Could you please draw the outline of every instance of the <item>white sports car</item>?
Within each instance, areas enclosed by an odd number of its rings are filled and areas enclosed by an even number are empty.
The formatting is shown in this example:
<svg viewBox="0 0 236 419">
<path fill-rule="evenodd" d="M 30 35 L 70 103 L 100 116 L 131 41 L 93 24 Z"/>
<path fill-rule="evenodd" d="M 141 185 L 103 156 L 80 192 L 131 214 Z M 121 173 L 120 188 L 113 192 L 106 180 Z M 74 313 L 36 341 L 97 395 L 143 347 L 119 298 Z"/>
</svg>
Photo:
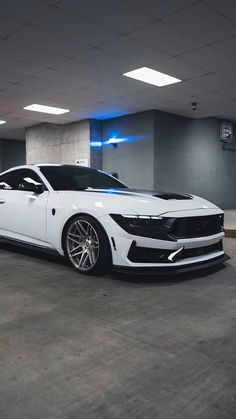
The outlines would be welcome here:
<svg viewBox="0 0 236 419">
<path fill-rule="evenodd" d="M 202 198 L 186 194 L 132 190 L 115 178 L 101 171 L 84 167 L 65 165 L 22 165 L 0 174 L 0 235 L 3 240 L 11 240 L 26 245 L 30 245 L 56 252 L 67 257 L 71 264 L 80 272 L 88 274 L 96 274 L 104 272 L 112 268 L 122 270 L 160 272 L 181 272 L 209 266 L 224 262 L 227 258 L 223 250 L 222 240 L 224 236 L 223 227 L 223 212 L 218 207 Z"/>
</svg>

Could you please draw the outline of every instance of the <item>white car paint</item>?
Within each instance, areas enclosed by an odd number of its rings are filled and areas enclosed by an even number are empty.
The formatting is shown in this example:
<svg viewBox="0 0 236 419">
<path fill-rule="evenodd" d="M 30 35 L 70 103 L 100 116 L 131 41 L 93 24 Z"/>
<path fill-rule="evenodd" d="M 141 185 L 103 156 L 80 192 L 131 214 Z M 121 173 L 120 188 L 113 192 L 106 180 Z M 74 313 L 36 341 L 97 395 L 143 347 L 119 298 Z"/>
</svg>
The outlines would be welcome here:
<svg viewBox="0 0 236 419">
<path fill-rule="evenodd" d="M 41 172 L 39 165 L 26 165 L 5 171 L 2 175 L 17 169 L 29 169 L 37 173 L 48 190 L 39 195 L 29 192 L 14 190 L 6 190 L 0 189 L 0 236 L 56 250 L 59 254 L 63 255 L 62 238 L 63 229 L 67 221 L 76 214 L 87 214 L 97 219 L 104 228 L 110 241 L 113 261 L 113 265 L 125 267 L 169 267 L 170 263 L 135 263 L 130 261 L 127 256 L 131 245 L 134 240 L 138 246 L 150 248 L 170 249 L 176 252 L 182 245 L 186 249 L 198 248 L 216 243 L 225 236 L 223 231 L 219 233 L 209 236 L 169 241 L 137 236 L 129 234 L 114 221 L 109 214 L 143 215 L 173 217 L 178 218 L 220 214 L 224 212 L 215 205 L 202 198 L 195 196 L 188 200 L 165 200 L 152 196 L 147 193 L 125 190 L 117 192 L 98 189 L 82 191 L 55 191 Z M 214 259 L 221 255 L 225 255 L 223 251 L 217 251 L 206 255 L 183 259 L 174 263 L 175 266 L 182 266 Z M 111 237 L 115 239 L 116 250 L 112 243 Z M 52 209 L 56 209 L 56 214 L 52 215 Z"/>
</svg>

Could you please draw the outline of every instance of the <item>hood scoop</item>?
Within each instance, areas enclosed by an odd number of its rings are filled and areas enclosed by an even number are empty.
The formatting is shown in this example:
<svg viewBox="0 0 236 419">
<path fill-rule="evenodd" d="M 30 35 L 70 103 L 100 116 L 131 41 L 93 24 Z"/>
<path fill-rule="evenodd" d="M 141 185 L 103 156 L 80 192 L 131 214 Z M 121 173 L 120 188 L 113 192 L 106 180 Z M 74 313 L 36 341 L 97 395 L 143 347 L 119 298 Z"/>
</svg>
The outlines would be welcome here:
<svg viewBox="0 0 236 419">
<path fill-rule="evenodd" d="M 189 195 L 185 194 L 165 193 L 161 193 L 157 194 L 154 194 L 153 196 L 161 199 L 168 200 L 190 200 L 193 198 Z"/>
</svg>

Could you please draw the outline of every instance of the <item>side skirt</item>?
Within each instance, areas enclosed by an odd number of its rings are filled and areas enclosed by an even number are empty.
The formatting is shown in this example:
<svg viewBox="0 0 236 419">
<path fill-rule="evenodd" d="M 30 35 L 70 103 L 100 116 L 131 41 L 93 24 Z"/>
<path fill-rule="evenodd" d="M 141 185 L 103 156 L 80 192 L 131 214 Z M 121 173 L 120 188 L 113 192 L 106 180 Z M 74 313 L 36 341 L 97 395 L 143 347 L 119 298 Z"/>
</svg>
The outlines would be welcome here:
<svg viewBox="0 0 236 419">
<path fill-rule="evenodd" d="M 10 238 L 5 238 L 7 237 L 0 236 L 0 244 L 7 244 L 22 248 L 40 252 L 49 254 L 51 255 L 63 257 L 56 249 L 45 247 L 47 246 L 44 246 L 33 244 L 19 240 L 14 239 Z"/>
</svg>

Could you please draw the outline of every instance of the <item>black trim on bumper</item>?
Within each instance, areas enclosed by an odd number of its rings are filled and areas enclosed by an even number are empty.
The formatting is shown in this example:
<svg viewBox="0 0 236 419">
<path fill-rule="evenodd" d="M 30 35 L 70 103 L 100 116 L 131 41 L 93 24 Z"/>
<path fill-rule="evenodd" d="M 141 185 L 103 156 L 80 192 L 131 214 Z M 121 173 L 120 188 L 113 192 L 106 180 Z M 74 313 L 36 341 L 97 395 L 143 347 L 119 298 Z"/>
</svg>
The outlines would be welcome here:
<svg viewBox="0 0 236 419">
<path fill-rule="evenodd" d="M 130 267 L 114 265 L 112 269 L 116 272 L 126 273 L 136 275 L 148 274 L 153 275 L 168 275 L 170 274 L 177 275 L 185 273 L 197 271 L 198 270 L 211 268 L 225 262 L 231 258 L 226 254 L 217 257 L 206 261 L 197 262 L 190 264 L 179 266 L 173 266 L 173 265 L 165 267 Z"/>
<path fill-rule="evenodd" d="M 186 249 L 183 245 L 176 249 L 164 249 L 144 247 L 137 246 L 136 241 L 133 241 L 131 245 L 127 256 L 130 261 L 134 263 L 168 263 L 172 264 L 177 261 L 181 261 L 183 259 L 191 258 L 199 256 L 209 255 L 215 252 L 223 251 L 223 247 L 222 238 L 219 241 L 215 243 L 210 245 L 193 248 Z M 176 254 L 175 256 L 170 258 L 171 254 Z"/>
</svg>

